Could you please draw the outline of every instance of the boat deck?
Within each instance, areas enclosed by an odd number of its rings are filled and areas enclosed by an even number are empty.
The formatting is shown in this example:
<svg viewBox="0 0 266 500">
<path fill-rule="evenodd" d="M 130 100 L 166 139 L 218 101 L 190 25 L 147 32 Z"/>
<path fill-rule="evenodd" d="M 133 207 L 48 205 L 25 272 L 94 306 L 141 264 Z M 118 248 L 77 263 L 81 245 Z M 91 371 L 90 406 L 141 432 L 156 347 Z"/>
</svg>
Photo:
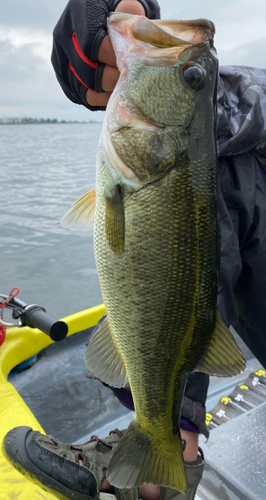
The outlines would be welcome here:
<svg viewBox="0 0 266 500">
<path fill-rule="evenodd" d="M 236 377 L 225 379 L 211 378 L 207 404 L 207 417 L 210 430 L 210 437 L 208 442 L 201 436 L 200 443 L 205 455 L 206 465 L 203 478 L 197 492 L 196 500 L 266 500 L 266 379 L 264 370 L 239 339 L 237 339 L 247 360 L 247 367 L 244 373 Z M 59 343 L 54 343 L 39 353 L 37 363 L 21 373 L 11 372 L 9 379 L 32 411 L 46 432 L 65 442 L 79 443 L 86 442 L 93 433 L 103 437 L 113 428 L 127 428 L 134 414 L 123 407 L 109 389 L 96 380 L 85 379 L 86 368 L 82 360 L 90 329 L 69 337 Z"/>
</svg>

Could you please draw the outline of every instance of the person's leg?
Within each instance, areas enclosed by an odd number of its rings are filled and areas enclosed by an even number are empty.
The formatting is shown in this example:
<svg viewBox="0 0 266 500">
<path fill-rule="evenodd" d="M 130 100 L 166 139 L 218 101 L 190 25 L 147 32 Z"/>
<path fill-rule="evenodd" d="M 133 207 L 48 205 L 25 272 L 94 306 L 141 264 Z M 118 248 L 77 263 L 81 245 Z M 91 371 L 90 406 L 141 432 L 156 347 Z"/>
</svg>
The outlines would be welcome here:
<svg viewBox="0 0 266 500">
<path fill-rule="evenodd" d="M 199 434 L 192 432 L 180 429 L 181 438 L 186 442 L 186 444 L 185 449 L 183 453 L 184 461 L 188 462 L 192 462 L 198 459 L 198 454 Z"/>
</svg>

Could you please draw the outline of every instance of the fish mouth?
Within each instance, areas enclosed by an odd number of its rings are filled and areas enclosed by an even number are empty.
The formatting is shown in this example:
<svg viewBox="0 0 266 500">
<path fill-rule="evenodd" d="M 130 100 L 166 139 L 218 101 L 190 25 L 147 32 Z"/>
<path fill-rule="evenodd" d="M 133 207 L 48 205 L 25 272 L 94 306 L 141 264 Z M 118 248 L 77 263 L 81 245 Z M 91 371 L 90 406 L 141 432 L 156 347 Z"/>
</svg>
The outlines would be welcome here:
<svg viewBox="0 0 266 500">
<path fill-rule="evenodd" d="M 211 21 L 203 19 L 190 21 L 170 21 L 158 20 L 152 21 L 146 18 L 142 18 L 134 25 L 132 32 L 135 38 L 139 40 L 157 47 L 163 48 L 178 47 L 189 44 L 194 45 L 208 41 L 212 41 L 215 33 L 215 26 Z"/>
<path fill-rule="evenodd" d="M 215 26 L 213 22 L 206 19 L 186 20 L 182 21 L 172 20 L 150 20 L 144 16 L 132 16 L 128 14 L 118 13 L 113 13 L 109 14 L 108 25 L 115 24 L 123 31 L 123 26 L 128 26 L 130 19 L 135 18 L 131 28 L 132 36 L 139 41 L 157 48 L 167 49 L 168 48 L 180 48 L 181 51 L 189 46 L 200 44 L 204 42 L 209 42 L 211 48 L 216 52 L 214 48 L 213 42 L 215 31 Z"/>
</svg>

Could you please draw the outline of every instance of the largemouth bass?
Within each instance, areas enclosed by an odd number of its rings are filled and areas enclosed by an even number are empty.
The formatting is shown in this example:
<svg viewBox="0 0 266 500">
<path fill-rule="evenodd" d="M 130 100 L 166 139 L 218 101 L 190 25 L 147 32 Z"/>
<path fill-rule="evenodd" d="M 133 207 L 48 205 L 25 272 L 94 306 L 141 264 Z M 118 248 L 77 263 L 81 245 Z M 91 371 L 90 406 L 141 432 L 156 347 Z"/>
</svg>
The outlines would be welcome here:
<svg viewBox="0 0 266 500">
<path fill-rule="evenodd" d="M 217 60 L 213 46 L 214 24 L 205 20 L 176 22 L 150 21 L 144 17 L 112 14 L 108 22 L 108 29 L 114 47 L 121 76 L 109 102 L 98 151 L 96 193 L 95 232 L 95 256 L 107 315 L 100 321 L 86 351 L 85 360 L 88 367 L 98 378 L 110 385 L 122 387 L 129 381 L 135 406 L 135 416 L 111 460 L 106 476 L 112 484 L 120 488 L 130 488 L 146 482 L 173 487 L 183 493 L 187 490 L 179 428 L 180 408 L 187 374 L 196 370 L 219 376 L 235 375 L 244 369 L 245 362 L 229 331 L 223 324 L 216 305 L 219 262 L 219 228 L 217 202 L 217 158 L 215 137 Z M 82 220 L 85 227 L 94 211 L 95 191 L 90 191 L 72 208 L 67 217 L 68 221 Z"/>
</svg>

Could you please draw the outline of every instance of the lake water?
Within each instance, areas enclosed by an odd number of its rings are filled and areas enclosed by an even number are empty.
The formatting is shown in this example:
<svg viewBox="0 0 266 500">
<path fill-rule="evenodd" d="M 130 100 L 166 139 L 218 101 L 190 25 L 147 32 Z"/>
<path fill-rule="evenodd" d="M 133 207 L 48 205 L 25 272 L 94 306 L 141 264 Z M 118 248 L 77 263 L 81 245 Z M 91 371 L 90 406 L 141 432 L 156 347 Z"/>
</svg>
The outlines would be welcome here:
<svg viewBox="0 0 266 500">
<path fill-rule="evenodd" d="M 93 231 L 72 231 L 61 226 L 60 219 L 77 198 L 95 185 L 96 163 L 96 152 L 102 124 L 85 124 L 9 125 L 0 127 L 0 187 L 1 205 L 0 228 L 0 250 L 1 254 L 0 269 L 0 293 L 8 294 L 12 287 L 16 286 L 20 288 L 19 298 L 28 304 L 36 303 L 46 308 L 47 312 L 56 319 L 102 303 L 102 298 L 93 253 Z"/>
<path fill-rule="evenodd" d="M 0 194 L 1 198 L 0 225 L 0 293 L 7 294 L 15 285 L 21 289 L 18 298 L 29 304 L 36 303 L 46 308 L 48 314 L 56 319 L 102 303 L 101 293 L 95 264 L 93 248 L 93 231 L 72 231 L 61 226 L 60 219 L 77 198 L 95 185 L 96 169 L 96 153 L 102 124 L 14 125 L 0 126 Z M 133 416 L 119 402 L 112 392 L 96 380 L 89 380 L 84 377 L 86 369 L 83 358 L 88 333 L 84 332 L 78 338 L 72 337 L 62 343 L 54 344 L 40 354 L 38 361 L 32 368 L 18 375 L 13 375 L 12 382 L 33 412 L 45 430 L 65 442 L 88 439 L 95 432 L 106 436 L 112 427 L 110 422 L 119 418 L 121 428 L 126 427 Z M 10 315 L 5 315 L 6 320 L 10 319 Z"/>
</svg>

